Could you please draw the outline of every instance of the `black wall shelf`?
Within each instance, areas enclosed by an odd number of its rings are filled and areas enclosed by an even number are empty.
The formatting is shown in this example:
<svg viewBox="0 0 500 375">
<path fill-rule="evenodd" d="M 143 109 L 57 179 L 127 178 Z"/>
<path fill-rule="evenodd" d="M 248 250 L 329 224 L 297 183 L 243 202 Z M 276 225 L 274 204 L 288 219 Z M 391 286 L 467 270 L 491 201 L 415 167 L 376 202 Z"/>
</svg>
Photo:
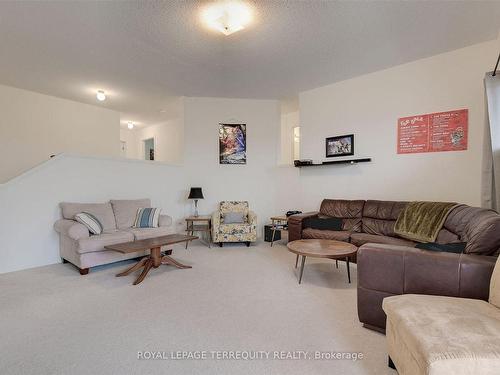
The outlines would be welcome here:
<svg viewBox="0 0 500 375">
<path fill-rule="evenodd" d="M 325 161 L 320 164 L 298 164 L 294 166 L 300 168 L 305 167 L 315 167 L 328 165 L 339 164 L 355 164 L 363 162 L 370 162 L 373 160 L 370 158 L 360 158 L 356 159 L 349 159 L 339 160 Z"/>
</svg>

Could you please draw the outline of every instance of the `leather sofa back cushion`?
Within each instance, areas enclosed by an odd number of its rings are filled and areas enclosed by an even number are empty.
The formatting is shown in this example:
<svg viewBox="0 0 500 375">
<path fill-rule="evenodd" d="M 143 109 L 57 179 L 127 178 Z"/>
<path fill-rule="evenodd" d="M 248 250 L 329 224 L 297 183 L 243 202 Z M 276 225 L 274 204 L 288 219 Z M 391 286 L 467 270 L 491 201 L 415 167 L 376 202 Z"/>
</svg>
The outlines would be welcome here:
<svg viewBox="0 0 500 375">
<path fill-rule="evenodd" d="M 110 203 L 111 203 L 116 221 L 117 229 L 125 229 L 133 227 L 135 222 L 136 216 L 139 209 L 143 208 L 147 208 L 151 207 L 151 203 L 150 199 L 139 199 L 135 200 L 111 200 Z"/>
<path fill-rule="evenodd" d="M 110 203 L 81 203 L 62 202 L 60 205 L 62 211 L 62 215 L 64 219 L 74 220 L 74 216 L 79 213 L 84 212 L 90 213 L 97 218 L 102 225 L 104 231 L 116 229 L 116 223 L 115 218 L 112 207 Z M 135 213 L 134 216 L 135 219 Z"/>
<path fill-rule="evenodd" d="M 467 243 L 465 253 L 471 253 L 485 255 L 497 255 L 500 247 L 500 216 L 496 212 L 492 210 L 464 205 L 461 205 L 451 211 L 444 224 L 444 229 L 457 235 L 460 241 Z"/>
<path fill-rule="evenodd" d="M 361 232 L 362 220 L 362 214 L 365 201 L 363 200 L 344 200 L 324 199 L 321 204 L 320 211 L 320 217 L 333 217 L 342 219 L 343 225 L 343 230 L 357 232 Z"/>
<path fill-rule="evenodd" d="M 407 202 L 388 201 L 367 200 L 363 209 L 362 230 L 364 233 L 396 237 L 394 230 L 395 223 L 400 213 L 406 206 Z"/>
</svg>

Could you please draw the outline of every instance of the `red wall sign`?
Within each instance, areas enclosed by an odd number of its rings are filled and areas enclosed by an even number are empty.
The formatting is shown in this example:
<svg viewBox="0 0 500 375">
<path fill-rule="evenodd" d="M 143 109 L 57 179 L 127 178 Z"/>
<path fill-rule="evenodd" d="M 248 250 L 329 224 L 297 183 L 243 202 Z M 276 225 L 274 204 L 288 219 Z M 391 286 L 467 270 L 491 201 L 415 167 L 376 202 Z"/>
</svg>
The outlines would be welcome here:
<svg viewBox="0 0 500 375">
<path fill-rule="evenodd" d="M 468 138 L 468 109 L 458 110 L 407 117 L 398 119 L 398 154 L 449 151 L 467 150 Z"/>
</svg>

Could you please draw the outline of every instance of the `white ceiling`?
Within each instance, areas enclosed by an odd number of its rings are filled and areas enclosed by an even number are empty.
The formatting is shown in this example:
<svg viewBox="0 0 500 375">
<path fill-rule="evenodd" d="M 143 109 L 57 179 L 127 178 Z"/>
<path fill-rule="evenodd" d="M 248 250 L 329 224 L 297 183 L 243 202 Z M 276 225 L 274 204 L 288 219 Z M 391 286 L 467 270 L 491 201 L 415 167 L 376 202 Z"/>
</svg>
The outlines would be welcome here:
<svg viewBox="0 0 500 375">
<path fill-rule="evenodd" d="M 255 11 L 255 22 L 246 29 L 229 36 L 207 31 L 197 18 L 204 1 L 28 2 L 0 2 L 0 83 L 115 109 L 123 113 L 123 120 L 135 120 L 147 125 L 164 121 L 168 118 L 173 97 L 182 95 L 257 98 L 281 98 L 293 96 L 301 91 L 483 41 L 497 38 L 500 25 L 500 1 L 486 2 L 397 2 L 270 1 L 250 1 Z M 95 100 L 96 89 L 105 89 L 109 98 L 103 104 Z"/>
</svg>

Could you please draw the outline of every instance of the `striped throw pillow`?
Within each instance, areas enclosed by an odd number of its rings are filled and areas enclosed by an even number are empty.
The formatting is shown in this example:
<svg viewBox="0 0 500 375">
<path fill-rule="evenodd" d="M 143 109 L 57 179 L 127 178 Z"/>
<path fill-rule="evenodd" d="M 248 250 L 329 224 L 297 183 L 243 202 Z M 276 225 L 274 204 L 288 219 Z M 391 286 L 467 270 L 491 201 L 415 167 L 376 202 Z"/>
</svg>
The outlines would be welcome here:
<svg viewBox="0 0 500 375">
<path fill-rule="evenodd" d="M 161 208 L 140 208 L 137 212 L 136 218 L 134 224 L 134 228 L 155 228 L 159 226 L 159 219 Z"/>
<path fill-rule="evenodd" d="M 98 235 L 102 233 L 103 229 L 103 227 L 101 223 L 95 216 L 91 214 L 86 212 L 82 212 L 75 215 L 74 218 L 76 221 L 84 225 L 88 229 L 91 234 Z"/>
</svg>

